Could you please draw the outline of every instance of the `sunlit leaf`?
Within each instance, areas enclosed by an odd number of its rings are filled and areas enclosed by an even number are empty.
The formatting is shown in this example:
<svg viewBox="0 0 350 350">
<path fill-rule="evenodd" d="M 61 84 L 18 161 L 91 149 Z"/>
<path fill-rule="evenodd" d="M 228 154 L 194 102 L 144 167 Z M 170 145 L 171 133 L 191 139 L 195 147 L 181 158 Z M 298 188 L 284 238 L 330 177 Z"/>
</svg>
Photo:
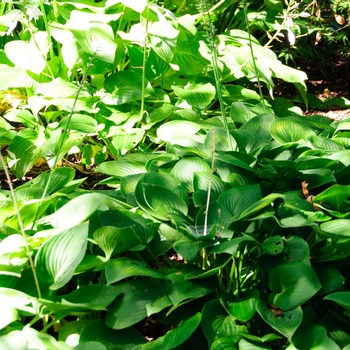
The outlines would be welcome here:
<svg viewBox="0 0 350 350">
<path fill-rule="evenodd" d="M 82 222 L 95 212 L 99 207 L 105 200 L 106 196 L 101 194 L 95 193 L 86 193 L 73 199 L 66 204 L 50 216 L 50 222 L 53 227 L 57 227 L 66 228 L 72 227 Z"/>
<path fill-rule="evenodd" d="M 204 84 L 193 84 L 195 83 L 186 85 L 184 88 L 175 85 L 171 87 L 178 96 L 187 101 L 187 103 L 195 108 L 199 109 L 203 109 L 207 107 L 211 102 L 215 96 L 216 91 L 214 86 L 210 83 Z"/>
<path fill-rule="evenodd" d="M 273 138 L 282 143 L 292 142 L 302 140 L 307 140 L 309 136 L 314 136 L 315 134 L 312 129 L 292 118 L 284 117 L 285 118 L 280 118 L 276 120 L 271 124 L 270 131 Z"/>
<path fill-rule="evenodd" d="M 83 258 L 86 251 L 88 231 L 88 224 L 81 224 L 67 230 L 51 238 L 41 247 L 35 260 L 36 270 L 39 278 L 43 281 L 50 284 L 50 289 L 57 290 L 66 284 L 71 279 L 76 268 Z"/>
</svg>

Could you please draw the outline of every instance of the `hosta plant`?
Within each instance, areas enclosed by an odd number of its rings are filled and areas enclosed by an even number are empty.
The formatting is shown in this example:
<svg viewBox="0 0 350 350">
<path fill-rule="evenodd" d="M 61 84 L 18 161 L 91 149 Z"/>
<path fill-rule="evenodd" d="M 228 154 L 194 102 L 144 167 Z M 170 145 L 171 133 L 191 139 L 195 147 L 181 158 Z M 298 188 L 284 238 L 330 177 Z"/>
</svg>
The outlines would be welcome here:
<svg viewBox="0 0 350 350">
<path fill-rule="evenodd" d="M 333 122 L 321 116 L 304 117 L 300 109 L 284 98 L 273 99 L 274 77 L 295 84 L 307 104 L 305 73 L 281 64 L 272 50 L 242 29 L 234 28 L 216 34 L 212 24 L 217 8 L 201 2 L 197 8 L 189 5 L 186 12 L 172 2 L 164 6 L 140 0 L 136 1 L 56 1 L 52 3 L 7 2 L 1 5 L 0 97 L 2 117 L 0 123 L 1 164 L 10 185 L 14 177 L 24 183 L 0 189 L 0 292 L 1 296 L 0 349 L 296 349 L 345 349 L 350 342 L 348 287 L 349 233 L 349 120 Z M 103 174 L 99 189 L 81 187 L 86 179 L 80 175 Z M 268 97 L 249 88 L 254 84 L 264 84 L 269 92 Z M 30 178 L 32 168 L 42 163 L 50 169 Z"/>
</svg>

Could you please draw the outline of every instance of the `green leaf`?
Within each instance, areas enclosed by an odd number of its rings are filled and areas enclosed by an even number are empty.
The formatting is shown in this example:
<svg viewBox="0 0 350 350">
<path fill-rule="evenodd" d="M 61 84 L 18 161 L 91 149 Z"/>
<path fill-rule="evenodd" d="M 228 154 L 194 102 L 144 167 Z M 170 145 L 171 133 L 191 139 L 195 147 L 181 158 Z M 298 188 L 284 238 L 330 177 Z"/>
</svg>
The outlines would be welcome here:
<svg viewBox="0 0 350 350">
<path fill-rule="evenodd" d="M 35 92 L 37 93 L 35 94 L 40 94 L 47 97 L 54 98 L 58 97 L 65 98 L 77 95 L 79 90 L 78 86 L 65 80 L 61 78 L 57 78 L 48 83 L 42 83 Z"/>
<path fill-rule="evenodd" d="M 300 140 L 307 140 L 311 136 L 315 135 L 312 129 L 303 124 L 297 120 L 292 118 L 284 117 L 285 118 L 280 118 L 276 120 L 272 123 L 270 128 L 270 132 L 273 138 L 281 143 L 296 142 Z"/>
<path fill-rule="evenodd" d="M 322 287 L 317 294 L 322 295 L 331 293 L 342 289 L 345 282 L 345 280 L 343 276 L 340 272 L 340 271 L 332 267 L 326 267 L 322 268 L 317 268 L 316 271 L 318 277 L 320 281 Z"/>
<path fill-rule="evenodd" d="M 263 249 L 265 254 L 276 255 L 281 253 L 284 249 L 284 243 L 283 239 L 279 236 L 278 235 L 276 236 L 266 238 L 262 245 Z"/>
<path fill-rule="evenodd" d="M 304 303 L 317 293 L 317 291 L 322 287 L 315 272 L 312 267 L 306 264 L 297 262 L 292 264 L 284 264 L 277 266 L 270 271 L 268 285 L 273 294 L 270 295 L 269 299 L 274 306 L 276 306 L 283 311 L 291 310 L 296 308 Z"/>
<path fill-rule="evenodd" d="M 101 164 L 96 169 L 100 172 L 111 176 L 122 177 L 136 174 L 145 173 L 146 171 L 144 163 L 127 160 L 120 160 L 116 161 L 113 161 L 105 162 Z"/>
<path fill-rule="evenodd" d="M 271 350 L 271 348 L 269 345 L 265 344 L 248 342 L 247 340 L 243 339 L 241 339 L 238 344 L 238 350 L 255 350 L 262 349 Z"/>
<path fill-rule="evenodd" d="M 69 130 L 74 130 L 79 131 L 83 133 L 96 133 L 98 130 L 97 123 L 95 119 L 87 115 L 79 114 L 73 114 L 70 118 L 66 117 L 62 118 L 57 128 L 62 128 L 60 129 L 65 130 L 67 126 Z"/>
<path fill-rule="evenodd" d="M 303 314 L 302 309 L 298 307 L 292 310 L 286 311 L 282 311 L 274 307 L 269 305 L 265 301 L 259 300 L 256 305 L 257 311 L 264 321 L 280 333 L 288 338 L 290 342 L 293 335 L 301 323 Z"/>
<path fill-rule="evenodd" d="M 106 196 L 101 194 L 95 193 L 85 193 L 71 200 L 66 204 L 49 217 L 52 226 L 58 228 L 66 228 L 73 227 L 89 218 L 104 202 L 106 200 Z"/>
<path fill-rule="evenodd" d="M 187 214 L 188 208 L 186 202 L 187 195 L 178 180 L 170 175 L 150 172 L 143 175 L 139 180 L 135 190 L 135 198 L 139 206 L 154 217 L 164 220 L 170 219 L 170 214 L 172 213 L 176 214 L 180 213 Z"/>
<path fill-rule="evenodd" d="M 171 301 L 175 307 L 179 306 L 182 302 L 194 299 L 200 298 L 213 292 L 215 287 L 210 279 L 198 280 L 187 280 L 188 274 L 194 271 L 198 271 L 198 268 L 186 267 L 175 272 L 171 272 L 171 273 L 167 275 L 168 280 L 171 281 L 171 285 L 167 293 Z M 174 310 L 172 309 L 167 314 Z"/>
<path fill-rule="evenodd" d="M 179 241 L 174 242 L 173 247 L 177 253 L 178 253 L 188 262 L 193 262 L 197 259 L 197 255 L 198 251 L 212 244 L 203 241 L 193 242 L 187 240 L 183 241 L 179 240 Z"/>
<path fill-rule="evenodd" d="M 12 170 L 17 178 L 21 179 L 26 173 L 33 165 L 38 156 L 39 152 L 38 148 L 36 148 L 35 144 L 30 139 L 16 135 L 14 138 L 9 147 L 9 164 Z M 10 159 L 14 162 L 11 164 Z"/>
<path fill-rule="evenodd" d="M 236 350 L 237 348 L 237 342 L 236 342 L 231 338 L 218 338 L 220 339 L 216 339 L 211 346 L 210 350 Z"/>
<path fill-rule="evenodd" d="M 137 146 L 143 138 L 145 133 L 143 129 L 138 128 L 133 128 L 129 130 L 124 130 L 126 129 L 121 128 L 119 132 L 113 132 L 112 144 L 119 153 L 119 154 L 123 155 L 129 151 L 136 148 Z"/>
<path fill-rule="evenodd" d="M 49 310 L 66 313 L 69 307 L 73 310 L 80 310 L 84 312 L 93 310 L 98 311 L 106 311 L 106 307 L 111 303 L 120 292 L 112 286 L 108 286 L 101 284 L 90 285 L 82 286 L 72 292 L 68 294 L 53 297 L 52 300 L 56 302 L 56 305 L 48 303 L 44 300 L 40 300 L 40 302 L 47 306 Z"/>
<path fill-rule="evenodd" d="M 189 136 L 190 137 L 194 135 L 201 129 L 200 125 L 194 122 L 178 120 L 174 120 L 166 123 L 160 126 L 157 130 L 157 134 L 160 139 L 164 141 L 170 141 L 174 142 L 177 140 L 181 140 L 185 139 Z"/>
<path fill-rule="evenodd" d="M 112 28 L 108 24 L 93 22 L 86 25 L 83 24 L 84 29 L 71 29 L 71 31 L 77 41 L 84 51 L 91 55 L 95 56 L 104 61 L 108 63 L 113 63 L 115 59 L 115 55 L 117 47 L 117 45 L 114 41 L 114 37 Z M 83 14 L 83 12 L 74 11 L 77 14 Z M 79 17 L 76 18 L 77 23 L 79 23 Z"/>
<path fill-rule="evenodd" d="M 342 292 L 337 292 L 329 294 L 325 297 L 323 298 L 326 300 L 330 300 L 335 302 L 339 305 L 347 309 L 350 309 L 350 292 L 346 291 Z"/>
<path fill-rule="evenodd" d="M 335 210 L 340 211 L 340 210 L 342 203 L 350 197 L 350 186 L 336 184 L 330 187 L 313 198 L 313 202 L 323 204 L 321 203 L 326 203 L 330 205 Z"/>
<path fill-rule="evenodd" d="M 99 218 L 102 226 L 114 226 L 119 229 L 121 235 L 125 232 L 124 229 L 128 230 L 131 226 L 134 233 L 135 232 L 140 239 L 143 245 L 147 245 L 153 238 L 154 234 L 153 230 L 150 230 L 145 219 L 140 215 L 130 211 L 126 210 L 119 209 L 117 210 L 109 210 L 99 213 Z M 118 239 L 128 240 L 128 238 L 121 238 L 118 234 Z M 119 254 L 121 252 L 118 250 Z"/>
<path fill-rule="evenodd" d="M 197 84 L 193 83 L 191 84 L 189 83 L 183 88 L 179 86 L 173 85 L 172 88 L 176 94 L 181 98 L 185 100 L 188 104 L 195 108 L 202 110 L 204 109 L 211 103 L 215 96 L 216 91 L 214 86 L 210 83 L 204 84 L 203 83 Z"/>
<path fill-rule="evenodd" d="M 184 158 L 177 162 L 173 168 L 170 173 L 172 175 L 180 181 L 182 185 L 189 193 L 194 191 L 194 187 L 193 183 L 194 179 L 194 174 L 197 172 L 206 172 L 210 173 L 211 169 L 207 162 L 202 159 L 198 157 L 190 157 L 188 158 Z"/>
<path fill-rule="evenodd" d="M 350 255 L 350 241 L 346 240 L 348 241 L 342 242 L 336 242 L 326 246 L 320 249 L 315 255 L 315 260 L 320 262 L 325 261 L 332 261 L 345 258 Z"/>
<path fill-rule="evenodd" d="M 111 104 L 120 105 L 133 101 L 137 100 L 142 98 L 143 93 L 142 84 L 142 76 L 140 72 L 124 71 L 120 71 L 120 72 L 109 75 L 104 82 L 104 86 L 107 92 L 111 93 Z M 146 80 L 145 84 L 144 97 L 150 96 L 154 92 L 151 86 Z"/>
<path fill-rule="evenodd" d="M 1 300 L 0 303 L 0 310 L 1 314 L 0 325 L 0 329 L 2 329 L 6 327 L 6 326 L 15 321 L 19 318 L 19 315 L 16 309 L 8 304 L 6 301 Z M 1 344 L 1 339 L 0 341 L 0 346 Z"/>
<path fill-rule="evenodd" d="M 227 338 L 231 337 L 236 343 L 243 337 L 242 333 L 247 333 L 246 327 L 237 324 L 235 318 L 229 314 L 225 310 L 218 299 L 215 299 L 210 301 L 205 304 L 202 313 L 202 328 L 210 348 L 214 341 L 221 338 Z"/>
<path fill-rule="evenodd" d="M 306 329 L 301 326 L 298 330 L 293 337 L 293 342 L 297 349 L 306 350 L 316 350 L 320 349 L 335 350 L 340 350 L 340 348 L 332 338 L 328 338 L 327 331 L 325 328 L 317 324 L 312 325 L 308 325 Z"/>
<path fill-rule="evenodd" d="M 320 224 L 320 228 L 327 236 L 337 238 L 341 238 L 350 236 L 349 226 L 350 224 L 350 220 L 348 219 L 336 219 Z"/>
<path fill-rule="evenodd" d="M 51 238 L 41 247 L 35 260 L 35 265 L 38 276 L 42 281 L 50 284 L 50 290 L 57 290 L 69 282 L 73 275 L 75 269 L 82 260 L 85 254 L 87 245 L 88 228 L 88 224 L 81 224 L 62 232 Z"/>
<path fill-rule="evenodd" d="M 6 119 L 13 122 L 21 123 L 25 126 L 29 128 L 35 128 L 38 124 L 38 123 L 34 116 L 27 110 L 16 109 L 12 109 L 3 116 Z"/>
<path fill-rule="evenodd" d="M 239 123 L 244 124 L 251 119 L 255 117 L 259 114 L 263 114 L 267 112 L 267 111 L 258 105 L 246 102 L 242 102 L 236 101 L 238 102 L 233 102 L 230 109 L 230 116 L 233 121 Z"/>
<path fill-rule="evenodd" d="M 241 212 L 240 216 L 236 219 L 234 220 L 241 220 L 245 219 L 254 214 L 256 214 L 262 209 L 268 206 L 275 200 L 278 198 L 284 198 L 284 195 L 283 195 L 276 193 L 272 193 L 257 201 L 242 212 Z"/>
<path fill-rule="evenodd" d="M 261 195 L 260 186 L 256 184 L 252 185 L 238 186 L 231 189 L 225 191 L 219 196 L 218 201 L 224 205 L 229 211 L 232 214 L 233 218 L 238 218 L 244 210 L 248 208 L 256 202 L 261 199 Z"/>
<path fill-rule="evenodd" d="M 174 56 L 179 31 L 174 28 L 169 21 L 165 20 L 149 23 L 148 28 L 148 33 L 150 40 L 150 44 L 152 48 L 157 54 L 162 59 L 169 64 L 171 62 Z"/>
<path fill-rule="evenodd" d="M 232 238 L 233 232 L 228 228 L 230 219 L 232 218 L 229 212 L 219 201 L 214 201 L 209 204 L 209 206 L 206 225 L 211 229 L 207 229 L 207 233 L 210 237 L 209 233 L 214 226 L 215 225 L 216 232 L 220 237 L 225 238 Z M 205 220 L 205 213 L 206 207 L 202 207 L 198 213 L 196 217 L 196 233 L 203 235 L 203 239 L 205 238 L 204 234 Z"/>
<path fill-rule="evenodd" d="M 114 253 L 115 254 L 125 252 L 141 243 L 141 240 L 136 233 L 132 227 L 119 228 L 112 226 L 104 226 L 94 231 L 93 237 L 97 244 L 104 252 L 106 261 L 108 261 Z"/>
<path fill-rule="evenodd" d="M 154 278 L 159 278 L 163 279 L 164 277 L 163 275 L 149 268 L 146 263 L 135 260 L 122 257 L 120 258 L 113 259 L 108 262 L 105 268 L 106 278 L 108 285 L 119 281 L 126 278 L 136 276 L 146 276 Z"/>
<path fill-rule="evenodd" d="M 189 338 L 199 325 L 201 321 L 201 313 L 198 312 L 194 315 L 185 321 L 178 327 L 173 330 L 167 332 L 164 336 L 160 337 L 156 340 L 135 348 L 134 350 L 153 350 L 170 349 L 174 349 L 182 344 Z"/>
<path fill-rule="evenodd" d="M 256 289 L 250 289 L 245 292 L 242 295 L 239 299 L 234 295 L 230 293 L 226 293 L 222 295 L 220 299 L 221 303 L 226 310 L 233 316 L 239 320 L 245 322 L 249 320 L 255 315 L 256 309 L 255 305 L 259 298 L 259 291 Z"/>
<path fill-rule="evenodd" d="M 129 328 L 121 330 L 114 330 L 107 326 L 105 320 L 101 319 L 97 319 L 88 322 L 83 329 L 80 336 L 79 340 L 81 344 L 93 341 L 97 341 L 105 345 L 108 350 L 132 350 L 135 345 L 141 344 L 146 342 L 143 336 L 134 329 L 133 328 Z"/>
<path fill-rule="evenodd" d="M 147 310 L 146 305 L 154 301 L 159 297 L 164 296 L 169 286 L 168 282 L 160 279 L 156 280 L 138 279 L 139 280 L 129 281 L 118 285 L 118 289 L 123 295 L 116 298 L 114 302 L 109 306 L 109 310 L 106 316 L 106 324 L 113 329 L 124 329 L 135 324 L 136 323 L 147 317 Z"/>
<path fill-rule="evenodd" d="M 47 32 L 39 31 L 32 36 L 29 42 L 27 42 L 20 40 L 16 40 L 6 43 L 4 49 L 7 56 L 16 66 L 16 67 L 26 69 L 35 73 L 39 74 L 43 71 L 46 66 L 46 56 L 49 49 Z"/>
</svg>

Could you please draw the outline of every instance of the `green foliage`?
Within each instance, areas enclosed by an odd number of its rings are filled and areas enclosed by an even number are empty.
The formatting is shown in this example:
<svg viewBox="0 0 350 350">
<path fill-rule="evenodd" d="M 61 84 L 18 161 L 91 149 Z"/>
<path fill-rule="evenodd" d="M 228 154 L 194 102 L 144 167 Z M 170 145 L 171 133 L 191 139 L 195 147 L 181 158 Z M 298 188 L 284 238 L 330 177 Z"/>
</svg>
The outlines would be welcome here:
<svg viewBox="0 0 350 350">
<path fill-rule="evenodd" d="M 212 7 L 205 1 L 164 1 L 164 7 L 144 0 L 124 1 L 56 1 L 48 3 L 6 2 L 0 5 L 0 137 L 2 169 L 23 182 L 14 189 L 0 188 L 0 348 L 27 349 L 280 349 L 344 349 L 350 341 L 349 326 L 349 203 L 349 119 L 334 123 L 320 116 L 304 117 L 301 110 L 285 99 L 272 99 L 275 77 L 296 85 L 304 102 L 308 103 L 304 72 L 283 65 L 272 50 L 253 36 L 261 26 L 277 33 L 286 30 L 290 41 L 302 16 L 294 2 L 266 1 L 260 11 L 254 2 L 247 13 L 248 24 L 239 2 L 223 1 Z M 98 183 L 105 189 L 82 189 L 78 172 L 107 176 Z M 256 82 L 265 84 L 270 96 L 263 96 L 246 87 Z M 27 172 L 43 163 L 50 168 L 29 180 Z M 146 328 L 161 327 L 160 334 Z M 249 24 L 251 36 L 245 31 Z"/>
</svg>

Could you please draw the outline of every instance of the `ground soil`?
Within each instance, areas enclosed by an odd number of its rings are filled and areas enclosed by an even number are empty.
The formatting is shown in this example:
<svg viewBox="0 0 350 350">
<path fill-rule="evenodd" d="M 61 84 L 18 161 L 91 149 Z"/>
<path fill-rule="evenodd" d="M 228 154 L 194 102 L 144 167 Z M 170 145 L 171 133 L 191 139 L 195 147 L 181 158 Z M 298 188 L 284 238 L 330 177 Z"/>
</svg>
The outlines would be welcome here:
<svg viewBox="0 0 350 350">
<path fill-rule="evenodd" d="M 329 60 L 320 62 L 311 60 L 308 61 L 298 60 L 295 68 L 305 71 L 309 78 L 306 82 L 308 93 L 314 94 L 318 98 L 325 100 L 332 98 L 344 98 L 350 101 L 350 61 L 349 57 L 339 56 L 329 57 Z M 344 108 L 338 105 L 331 105 L 323 109 L 318 109 L 310 107 L 307 111 L 304 105 L 299 105 L 304 111 L 304 115 L 320 114 L 332 119 L 333 120 L 338 120 L 350 117 L 350 108 Z M 294 100 L 299 93 L 293 84 L 286 83 L 282 81 L 277 81 L 274 92 L 275 96 Z"/>
</svg>

